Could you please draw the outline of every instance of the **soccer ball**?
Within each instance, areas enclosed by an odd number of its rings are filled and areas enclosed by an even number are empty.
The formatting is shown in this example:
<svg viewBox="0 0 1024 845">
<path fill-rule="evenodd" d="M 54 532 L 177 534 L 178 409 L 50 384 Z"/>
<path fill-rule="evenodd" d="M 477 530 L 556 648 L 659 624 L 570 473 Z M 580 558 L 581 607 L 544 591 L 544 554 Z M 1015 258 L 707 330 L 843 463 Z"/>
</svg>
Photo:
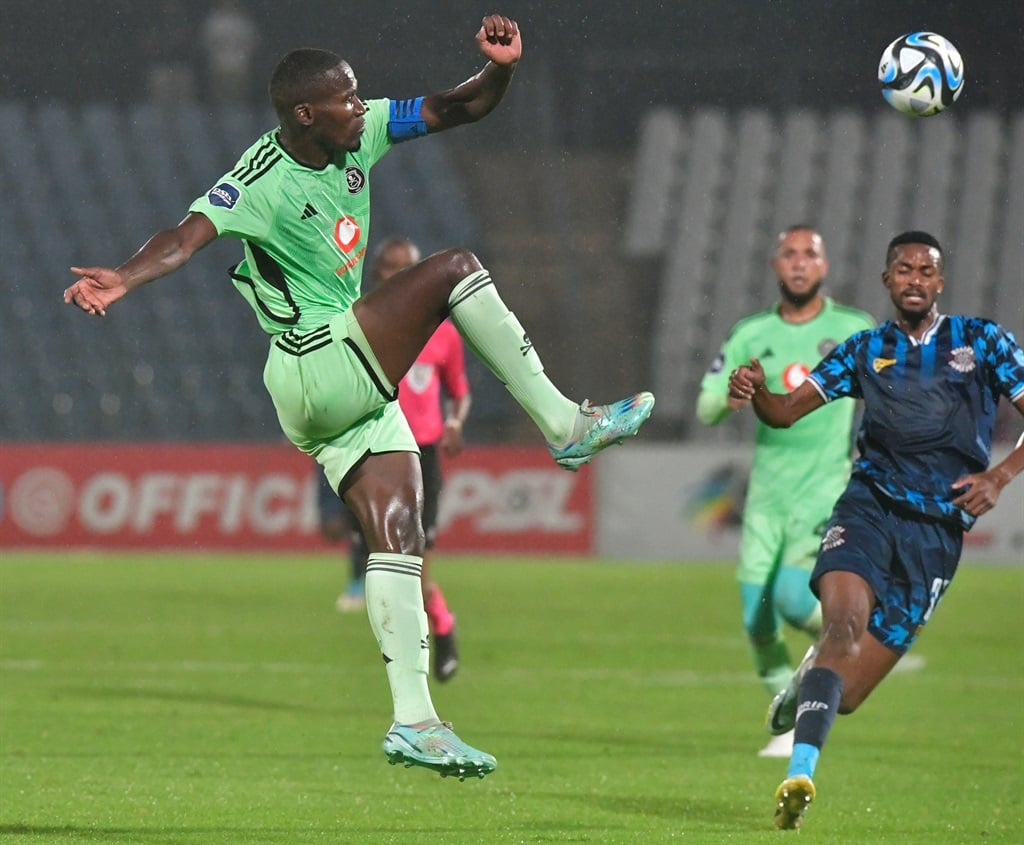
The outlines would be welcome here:
<svg viewBox="0 0 1024 845">
<path fill-rule="evenodd" d="M 931 32 L 914 32 L 897 38 L 883 51 L 877 75 L 882 86 L 882 93 L 888 103 L 902 113 L 913 116 L 927 116 L 936 114 L 949 106 L 959 97 L 964 85 L 964 65 L 961 57 L 954 45 L 942 36 Z"/>
</svg>

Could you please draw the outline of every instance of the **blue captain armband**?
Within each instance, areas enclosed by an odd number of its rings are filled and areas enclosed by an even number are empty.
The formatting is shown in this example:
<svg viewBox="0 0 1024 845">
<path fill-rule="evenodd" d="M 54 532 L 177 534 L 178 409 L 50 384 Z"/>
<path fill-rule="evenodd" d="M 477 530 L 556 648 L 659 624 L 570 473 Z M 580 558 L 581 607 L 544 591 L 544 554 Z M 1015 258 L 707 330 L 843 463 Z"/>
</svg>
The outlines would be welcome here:
<svg viewBox="0 0 1024 845">
<path fill-rule="evenodd" d="M 421 116 L 422 96 L 414 99 L 398 100 L 390 100 L 390 110 L 388 126 L 389 137 L 395 142 L 410 140 L 427 134 L 427 126 Z"/>
</svg>

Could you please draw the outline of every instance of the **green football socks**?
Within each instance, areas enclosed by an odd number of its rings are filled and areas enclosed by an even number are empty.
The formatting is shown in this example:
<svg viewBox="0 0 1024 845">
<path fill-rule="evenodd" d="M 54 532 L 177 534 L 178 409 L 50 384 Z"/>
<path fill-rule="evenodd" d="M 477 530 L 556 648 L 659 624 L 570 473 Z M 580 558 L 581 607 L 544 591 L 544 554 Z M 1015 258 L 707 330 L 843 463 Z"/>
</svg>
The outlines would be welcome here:
<svg viewBox="0 0 1024 845">
<path fill-rule="evenodd" d="M 480 270 L 469 275 L 455 286 L 449 299 L 450 314 L 455 326 L 472 350 L 500 380 L 538 426 L 548 443 L 555 446 L 564 446 L 572 437 L 579 406 L 563 395 L 544 374 L 543 366 L 528 336 L 516 317 L 506 306 L 486 270 Z"/>
<path fill-rule="evenodd" d="M 400 724 L 416 724 L 437 719 L 427 684 L 429 661 L 428 625 L 422 602 L 421 583 L 422 557 L 387 553 L 372 553 L 367 562 L 365 580 L 365 598 L 370 624 L 384 658 L 393 699 L 394 721 Z"/>
<path fill-rule="evenodd" d="M 758 643 L 751 641 L 752 654 L 758 676 L 769 693 L 773 696 L 782 691 L 788 685 L 793 673 L 793 669 L 785 642 L 780 637 L 768 643 Z"/>
</svg>

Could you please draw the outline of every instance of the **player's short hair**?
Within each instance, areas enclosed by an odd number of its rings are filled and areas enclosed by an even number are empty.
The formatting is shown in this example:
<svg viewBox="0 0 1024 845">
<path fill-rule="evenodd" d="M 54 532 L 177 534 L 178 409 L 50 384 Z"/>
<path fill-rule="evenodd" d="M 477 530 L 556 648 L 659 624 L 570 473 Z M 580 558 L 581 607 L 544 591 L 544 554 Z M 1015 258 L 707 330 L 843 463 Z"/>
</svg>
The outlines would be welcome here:
<svg viewBox="0 0 1024 845">
<path fill-rule="evenodd" d="M 404 260 L 407 256 L 412 263 L 419 263 L 421 256 L 421 252 L 418 246 L 411 238 L 400 235 L 392 235 L 383 240 L 374 251 L 371 266 L 371 274 L 373 282 L 380 281 L 382 268 L 386 266 L 390 271 L 389 276 L 396 271 L 405 267 Z M 391 250 L 402 249 L 407 250 L 407 255 L 397 260 L 393 259 L 386 262 L 385 257 Z"/>
<path fill-rule="evenodd" d="M 798 232 L 809 232 L 820 240 L 824 250 L 824 240 L 823 236 L 820 232 L 814 225 L 807 223 L 797 223 L 788 226 L 778 233 L 776 240 L 779 243 L 788 236 Z"/>
<path fill-rule="evenodd" d="M 821 237 L 821 234 L 815 226 L 808 223 L 798 223 L 787 226 L 779 233 L 779 237 L 781 238 L 799 231 L 809 231 Z"/>
<path fill-rule="evenodd" d="M 932 235 L 926 232 L 918 230 L 911 230 L 896 235 L 888 244 L 886 255 L 886 266 L 890 265 L 895 257 L 897 246 L 909 244 L 920 244 L 925 245 L 938 251 L 940 260 L 940 265 L 944 263 L 944 251 L 938 240 Z"/>
<path fill-rule="evenodd" d="M 822 256 L 826 258 L 826 250 L 824 238 L 818 229 L 812 224 L 800 222 L 788 226 L 779 232 L 776 238 L 776 252 L 781 245 L 783 240 L 789 236 L 798 232 L 808 232 L 817 237 L 820 243 Z"/>
<path fill-rule="evenodd" d="M 400 246 L 409 248 L 410 252 L 416 255 L 421 254 L 418 245 L 409 237 L 402 235 L 390 235 L 380 242 L 374 251 L 373 256 L 375 260 L 380 258 L 384 253 L 393 248 Z"/>
<path fill-rule="evenodd" d="M 311 98 L 319 87 L 327 83 L 333 71 L 343 63 L 343 59 L 331 51 L 315 48 L 300 48 L 291 51 L 282 58 L 273 71 L 269 84 L 269 94 L 272 105 L 279 116 L 290 111 L 293 107 Z"/>
</svg>

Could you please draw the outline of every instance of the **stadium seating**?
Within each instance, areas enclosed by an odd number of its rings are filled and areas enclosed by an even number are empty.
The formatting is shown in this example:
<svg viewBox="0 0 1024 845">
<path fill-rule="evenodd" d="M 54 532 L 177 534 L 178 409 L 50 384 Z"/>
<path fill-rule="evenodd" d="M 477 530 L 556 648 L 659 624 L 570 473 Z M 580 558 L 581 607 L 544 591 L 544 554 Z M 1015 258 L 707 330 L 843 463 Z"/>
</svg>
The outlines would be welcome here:
<svg viewBox="0 0 1024 845">
<path fill-rule="evenodd" d="M 1024 328 L 1024 201 L 1024 118 L 983 111 L 950 112 L 937 119 L 911 121 L 887 109 L 865 114 L 849 111 L 816 114 L 798 109 L 783 113 L 755 110 L 732 112 L 712 107 L 684 113 L 663 109 L 651 110 L 640 130 L 626 229 L 626 250 L 636 259 L 660 266 L 660 302 L 652 339 L 652 384 L 658 399 L 659 422 L 700 438 L 723 439 L 749 433 L 754 423 L 750 415 L 737 415 L 716 430 L 694 425 L 695 397 L 701 377 L 733 322 L 777 300 L 775 281 L 768 264 L 775 234 L 789 224 L 804 222 L 817 226 L 826 239 L 831 266 L 828 289 L 838 299 L 886 319 L 891 310 L 880 284 L 886 243 L 895 232 L 911 228 L 931 231 L 947 246 L 947 284 L 942 310 L 996 317 L 1019 336 Z"/>
<path fill-rule="evenodd" d="M 6 306 L 0 313 L 5 355 L 0 364 L 0 440 L 158 439 L 163 440 L 267 440 L 281 437 L 273 410 L 261 382 L 267 340 L 225 273 L 241 257 L 237 241 L 215 242 L 178 273 L 127 298 L 103 320 L 92 320 L 61 303 L 62 289 L 72 280 L 69 265 L 117 262 L 134 252 L 150 234 L 180 220 L 191 201 L 232 165 L 246 145 L 275 123 L 269 114 L 257 109 L 215 110 L 191 103 L 176 106 L 44 103 L 0 102 L 0 129 L 8 139 L 0 153 L 0 246 L 0 283 Z M 408 233 L 428 252 L 450 244 L 476 241 L 475 221 L 465 202 L 443 137 L 397 148 L 375 171 L 374 233 Z M 424 206 L 446 209 L 444 215 L 418 213 Z"/>
<path fill-rule="evenodd" d="M 954 109 L 937 119 L 911 121 L 889 110 L 834 112 L 701 109 L 687 111 L 653 108 L 638 128 L 636 149 L 622 153 L 621 171 L 629 171 L 621 251 L 658 290 L 647 337 L 650 372 L 636 377 L 659 396 L 651 431 L 723 440 L 750 432 L 750 415 L 739 415 L 713 430 L 692 423 L 697 385 L 729 328 L 739 318 L 774 301 L 777 292 L 768 262 L 775 232 L 796 221 L 816 224 L 826 237 L 831 265 L 829 289 L 838 299 L 885 318 L 889 307 L 879 284 L 885 242 L 900 228 L 928 228 L 948 246 L 946 309 L 996 316 L 1017 334 L 1024 332 L 1021 268 L 1024 262 L 1024 115 Z M 151 232 L 179 220 L 185 209 L 273 119 L 261 109 L 212 109 L 192 103 L 175 106 L 0 102 L 0 193 L 0 285 L 7 308 L 0 309 L 0 332 L 6 353 L 0 361 L 0 439 L 274 439 L 280 434 L 260 379 L 266 339 L 224 273 L 240 256 L 236 242 L 215 242 L 179 273 L 130 297 L 104 320 L 89 320 L 59 302 L 72 264 L 114 262 L 132 253 Z M 488 261 L 530 274 L 529 255 L 511 220 L 484 243 L 451 147 L 462 137 L 455 134 L 398 147 L 374 169 L 374 236 L 402 231 L 429 252 L 455 243 L 489 251 Z M 471 361 L 475 425 L 502 416 L 504 392 Z M 579 335 L 572 352 L 583 361 L 600 360 L 592 348 L 616 330 L 618 313 L 609 313 L 607 326 Z M 582 243 L 603 243 L 604 232 L 571 232 Z M 556 374 L 571 369 L 551 355 L 545 360 Z"/>
</svg>

